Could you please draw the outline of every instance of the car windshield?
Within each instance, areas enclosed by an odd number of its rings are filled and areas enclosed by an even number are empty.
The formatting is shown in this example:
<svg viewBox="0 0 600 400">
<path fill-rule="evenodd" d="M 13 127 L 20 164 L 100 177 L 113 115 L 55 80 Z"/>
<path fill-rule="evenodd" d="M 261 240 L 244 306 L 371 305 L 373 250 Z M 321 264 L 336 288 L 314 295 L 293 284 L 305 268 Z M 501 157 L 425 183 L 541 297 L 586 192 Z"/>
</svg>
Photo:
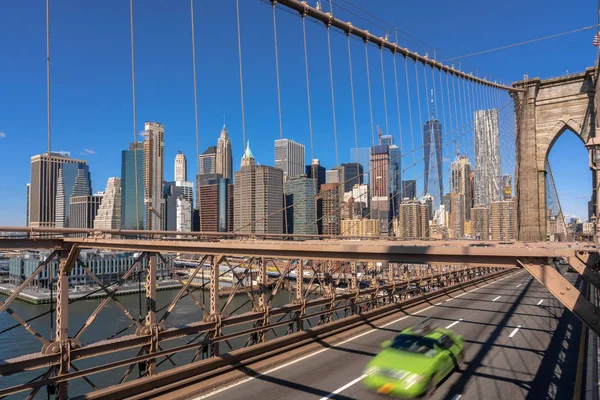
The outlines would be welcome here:
<svg viewBox="0 0 600 400">
<path fill-rule="evenodd" d="M 403 334 L 397 336 L 391 344 L 391 348 L 403 351 L 420 354 L 426 354 L 435 350 L 434 344 L 436 342 L 432 339 L 420 336 L 416 336 Z"/>
</svg>

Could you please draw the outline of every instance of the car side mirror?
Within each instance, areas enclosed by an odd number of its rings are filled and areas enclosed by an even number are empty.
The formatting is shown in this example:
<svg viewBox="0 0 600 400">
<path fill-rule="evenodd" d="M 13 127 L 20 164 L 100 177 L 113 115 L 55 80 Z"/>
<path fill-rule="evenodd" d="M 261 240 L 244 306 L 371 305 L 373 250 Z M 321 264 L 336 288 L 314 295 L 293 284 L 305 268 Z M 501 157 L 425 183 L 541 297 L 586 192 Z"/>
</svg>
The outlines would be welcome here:
<svg viewBox="0 0 600 400">
<path fill-rule="evenodd" d="M 381 348 L 383 349 L 387 348 L 391 346 L 392 342 L 391 340 L 387 340 L 381 343 Z"/>
</svg>

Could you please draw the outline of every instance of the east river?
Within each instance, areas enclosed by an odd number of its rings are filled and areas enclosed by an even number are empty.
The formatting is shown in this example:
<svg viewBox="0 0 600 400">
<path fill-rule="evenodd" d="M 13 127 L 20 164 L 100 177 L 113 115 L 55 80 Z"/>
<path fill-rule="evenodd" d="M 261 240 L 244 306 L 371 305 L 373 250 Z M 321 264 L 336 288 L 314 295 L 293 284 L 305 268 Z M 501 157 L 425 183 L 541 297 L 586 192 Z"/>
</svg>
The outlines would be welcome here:
<svg viewBox="0 0 600 400">
<path fill-rule="evenodd" d="M 109 302 L 90 327 L 81 337 L 82 344 L 104 340 L 132 323 L 118 307 Z M 0 361 L 40 351 L 42 345 L 40 341 L 26 331 L 22 326 L 0 334 Z M 166 327 L 194 322 L 202 319 L 202 314 L 191 297 L 191 295 L 181 299 L 165 322 Z M 77 301 L 69 305 L 69 335 L 74 336 L 103 299 Z M 83 360 L 76 361 L 75 365 L 79 370 L 103 363 L 136 356 L 139 348 Z M 99 387 L 103 388 L 119 382 L 127 367 L 122 367 L 107 372 L 90 375 L 90 380 Z M 49 310 L 49 305 L 33 305 L 16 300 L 11 303 L 10 307 L 25 320 Z M 9 376 L 0 376 L 0 389 L 24 383 L 44 373 L 45 368 Z M 236 295 L 224 313 L 239 309 L 235 314 L 251 310 L 251 303 L 245 304 L 250 298 L 246 294 Z M 137 294 L 117 297 L 118 301 L 122 303 L 135 317 L 139 317 L 139 298 Z M 31 322 L 31 326 L 47 340 L 50 336 L 50 316 L 47 315 Z M 93 390 L 82 378 L 69 383 L 69 393 L 70 397 Z M 159 309 L 171 303 L 178 290 L 157 291 L 157 305 Z M 276 307 L 290 302 L 293 294 L 282 289 L 272 300 L 272 306 Z M 1 312 L 0 317 L 0 332 L 18 323 L 6 312 Z M 178 365 L 189 362 L 193 356 L 193 350 L 172 357 L 174 362 Z M 187 343 L 191 338 L 183 338 L 161 343 L 161 348 L 166 349 Z M 193 294 L 208 308 L 208 292 L 204 294 L 199 290 Z M 246 343 L 247 337 L 232 340 L 230 344 L 235 348 L 241 347 Z M 47 390 L 43 387 L 35 398 L 47 399 Z M 159 367 L 159 371 L 173 366 L 167 360 Z M 25 398 L 28 392 L 23 392 L 8 398 Z M 137 377 L 139 370 L 135 367 L 130 378 Z M 224 305 L 228 297 L 220 297 L 219 302 Z M 221 344 L 221 349 L 228 351 L 229 347 L 225 344 Z M 142 296 L 142 307 L 145 314 L 145 300 Z M 123 334 L 134 332 L 133 328 Z M 0 295 L 0 299 L 4 300 L 6 296 Z"/>
</svg>

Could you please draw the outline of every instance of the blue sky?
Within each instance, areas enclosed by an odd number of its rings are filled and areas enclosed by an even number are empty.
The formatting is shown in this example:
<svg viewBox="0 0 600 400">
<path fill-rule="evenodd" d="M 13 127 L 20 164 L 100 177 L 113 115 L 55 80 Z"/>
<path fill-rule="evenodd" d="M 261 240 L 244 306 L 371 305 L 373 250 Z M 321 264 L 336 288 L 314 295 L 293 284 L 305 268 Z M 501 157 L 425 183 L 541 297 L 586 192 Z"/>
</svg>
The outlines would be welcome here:
<svg viewBox="0 0 600 400">
<path fill-rule="evenodd" d="M 109 176 L 119 176 L 121 152 L 133 139 L 130 75 L 129 8 L 126 0 L 51 0 L 52 70 L 52 149 L 69 151 L 90 164 L 94 191 L 103 190 Z M 23 225 L 25 221 L 25 186 L 29 179 L 29 158 L 46 150 L 45 0 L 0 1 L 0 161 L 0 225 Z M 475 0 L 414 2 L 351 0 L 355 4 L 422 41 L 400 34 L 400 45 L 422 53 L 429 51 L 421 42 L 436 46 L 438 60 L 591 25 L 598 19 L 594 2 L 575 2 L 565 14 L 563 1 L 548 0 L 481 2 Z M 189 1 L 134 0 L 136 32 L 137 130 L 141 132 L 145 120 L 165 123 L 165 179 L 172 180 L 174 155 L 180 150 L 187 154 L 190 176 L 196 172 Z M 200 151 L 216 143 L 224 119 L 231 136 L 236 169 L 243 151 L 237 49 L 235 0 L 196 1 L 196 34 L 199 114 Z M 312 147 L 308 126 L 301 20 L 280 10 L 278 16 L 283 125 L 283 136 L 305 143 L 307 162 L 313 155 L 329 168 L 335 165 L 327 52 L 325 28 L 307 22 L 313 131 Z M 259 0 L 240 0 L 247 135 L 257 161 L 270 166 L 273 162 L 273 140 L 279 137 L 271 7 Z M 522 79 L 523 74 L 545 78 L 580 71 L 593 64 L 592 30 L 555 39 L 466 59 L 462 63 L 463 69 L 506 82 Z M 586 218 L 591 182 L 585 149 L 573 134 L 564 134 L 549 155 L 564 212 Z M 350 97 L 346 36 L 332 32 L 339 162 L 347 161 L 354 139 Z M 352 47 L 359 147 L 368 147 L 372 140 L 367 95 L 364 44 L 353 40 Z M 375 123 L 385 129 L 379 50 L 371 47 L 369 57 Z M 384 53 L 389 132 L 399 138 L 391 54 Z M 333 0 L 334 14 L 383 37 L 384 30 L 342 9 L 352 9 L 345 0 Z M 411 140 L 405 106 L 401 106 L 404 154 L 412 139 L 420 147 L 421 131 L 417 108 L 413 103 L 414 136 Z M 465 136 L 453 144 L 450 140 L 444 143 L 445 172 L 459 145 L 462 152 L 472 153 L 472 140 Z M 414 167 L 410 154 L 405 158 L 406 178 L 422 176 L 422 156 L 416 151 Z M 510 145 L 502 144 L 503 170 L 510 170 L 514 157 Z M 402 102 L 405 98 L 403 60 L 397 58 Z M 427 117 L 427 97 L 421 84 L 422 119 Z M 416 94 L 414 69 L 408 70 L 413 98 Z M 507 104 L 507 98 L 487 92 L 498 104 Z M 518 22 L 514 15 L 526 16 L 526 22 Z"/>
</svg>

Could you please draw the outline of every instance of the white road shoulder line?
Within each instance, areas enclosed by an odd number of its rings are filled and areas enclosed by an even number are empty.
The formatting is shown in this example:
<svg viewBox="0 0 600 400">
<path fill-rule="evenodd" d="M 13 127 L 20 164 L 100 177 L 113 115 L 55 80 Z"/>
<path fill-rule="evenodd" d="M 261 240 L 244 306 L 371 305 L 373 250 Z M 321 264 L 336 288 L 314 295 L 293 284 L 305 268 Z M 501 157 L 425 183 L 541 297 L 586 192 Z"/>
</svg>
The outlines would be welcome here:
<svg viewBox="0 0 600 400">
<path fill-rule="evenodd" d="M 321 398 L 320 400 L 325 400 L 329 399 L 337 394 L 338 394 L 348 388 L 359 382 L 367 376 L 367 374 L 362 375 L 343 386 L 330 393 L 326 396 Z"/>
<path fill-rule="evenodd" d="M 509 336 L 509 338 L 512 338 L 517 332 L 521 327 L 520 325 L 518 326 L 513 330 Z"/>
<path fill-rule="evenodd" d="M 541 299 L 537 304 L 537 305 L 541 305 L 541 304 L 544 300 L 545 299 Z"/>
<path fill-rule="evenodd" d="M 454 396 L 451 400 L 458 400 L 463 396 L 460 394 L 458 394 Z"/>
<path fill-rule="evenodd" d="M 519 284 L 515 286 L 517 287 L 517 288 L 521 286 L 523 284 Z"/>
<path fill-rule="evenodd" d="M 503 296 L 498 296 L 492 300 L 494 302 L 502 297 Z"/>
<path fill-rule="evenodd" d="M 443 304 L 443 302 L 440 302 L 435 304 L 438 305 L 438 306 Z"/>
<path fill-rule="evenodd" d="M 468 293 L 465 292 L 457 296 L 454 297 L 457 298 L 458 298 L 463 296 Z"/>
<path fill-rule="evenodd" d="M 460 322 L 464 320 L 462 319 L 458 319 L 460 320 L 456 321 L 445 327 L 445 329 L 448 329 L 454 326 Z"/>
</svg>

